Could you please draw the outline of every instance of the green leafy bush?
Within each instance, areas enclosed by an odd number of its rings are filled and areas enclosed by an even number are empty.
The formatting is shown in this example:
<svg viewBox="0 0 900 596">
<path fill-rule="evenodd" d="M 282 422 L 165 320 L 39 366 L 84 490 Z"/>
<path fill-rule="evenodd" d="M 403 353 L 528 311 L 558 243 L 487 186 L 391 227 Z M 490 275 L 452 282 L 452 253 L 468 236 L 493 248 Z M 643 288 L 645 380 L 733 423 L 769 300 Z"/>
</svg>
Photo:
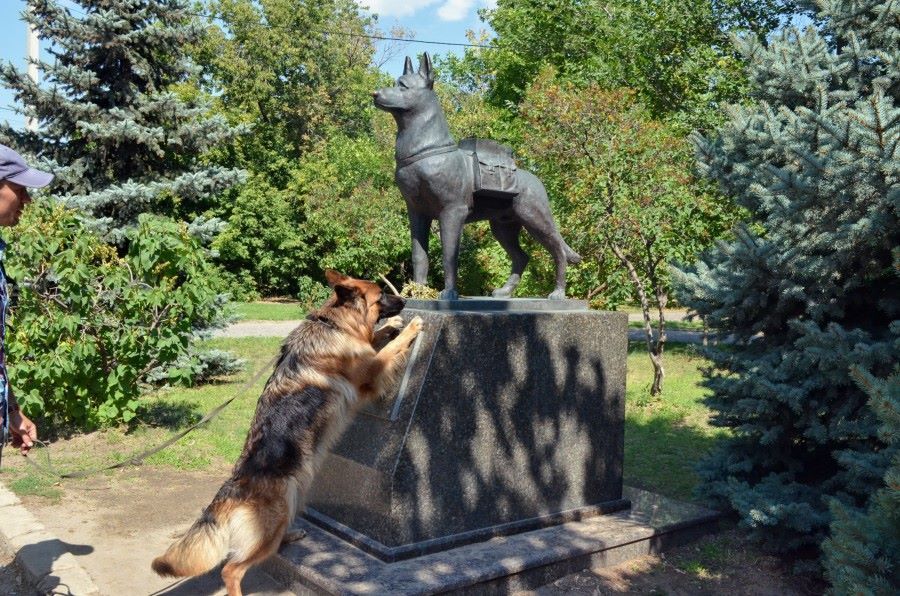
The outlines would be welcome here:
<svg viewBox="0 0 900 596">
<path fill-rule="evenodd" d="M 263 176 L 257 175 L 238 191 L 234 191 L 233 208 L 226 227 L 214 242 L 219 261 L 227 273 L 231 292 L 237 299 L 252 300 L 261 295 L 296 295 L 298 291 L 297 275 L 307 266 L 308 252 L 300 232 L 303 216 L 296 201 L 291 201 L 291 192 L 277 189 Z"/>
<path fill-rule="evenodd" d="M 19 403 L 27 413 L 56 423 L 88 428 L 129 421 L 135 416 L 142 385 L 151 382 L 190 383 L 209 370 L 211 359 L 202 357 L 191 344 L 201 330 L 223 325 L 222 313 L 225 296 L 218 292 L 221 282 L 198 242 L 188 232 L 186 224 L 146 214 L 140 216 L 136 227 L 130 231 L 127 254 L 120 255 L 88 230 L 75 213 L 51 201 L 34 204 L 12 234 L 6 262 L 7 272 L 18 281 L 17 303 L 13 306 L 7 349 L 11 378 Z"/>
<path fill-rule="evenodd" d="M 281 191 L 259 175 L 238 193 L 227 227 L 214 243 L 221 265 L 236 279 L 239 271 L 247 271 L 256 283 L 256 288 L 247 288 L 247 276 L 239 280 L 239 293 L 258 291 L 264 295 L 291 295 L 308 304 L 316 304 L 330 292 L 321 283 L 325 269 L 332 268 L 351 275 L 371 279 L 393 272 L 403 277 L 403 264 L 409 260 L 410 244 L 405 205 L 393 182 L 393 147 L 377 145 L 371 138 L 352 139 L 336 133 L 308 154 L 290 173 L 291 182 Z"/>
</svg>

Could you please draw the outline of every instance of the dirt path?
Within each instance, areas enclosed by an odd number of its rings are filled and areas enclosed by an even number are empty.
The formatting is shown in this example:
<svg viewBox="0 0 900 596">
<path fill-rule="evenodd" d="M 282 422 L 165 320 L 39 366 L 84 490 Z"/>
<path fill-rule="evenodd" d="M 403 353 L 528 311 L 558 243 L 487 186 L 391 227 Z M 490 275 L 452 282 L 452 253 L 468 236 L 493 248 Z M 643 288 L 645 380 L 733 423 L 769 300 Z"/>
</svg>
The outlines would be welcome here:
<svg viewBox="0 0 900 596">
<path fill-rule="evenodd" d="M 193 472 L 164 467 L 141 466 L 81 480 L 66 481 L 58 487 L 63 493 L 59 499 L 23 495 L 22 503 L 72 553 L 104 594 L 202 596 L 225 594 L 218 572 L 178 583 L 156 576 L 148 567 L 152 558 L 163 552 L 175 536 L 187 529 L 216 491 L 229 470 Z M 696 594 L 777 595 L 791 596 L 816 592 L 800 585 L 776 559 L 759 554 L 736 530 L 728 530 L 667 553 L 665 557 L 645 557 L 613 568 L 587 570 L 567 576 L 527 594 L 534 596 L 556 596 L 571 594 L 655 594 L 692 595 Z M 292 594 L 258 569 L 249 573 L 243 584 L 247 595 L 286 596 Z M 8 565 L 12 554 L 0 547 L 0 562 L 8 566 L 0 572 L 0 594 L 35 594 Z"/>
<path fill-rule="evenodd" d="M 217 475 L 143 466 L 81 481 L 67 481 L 63 487 L 64 496 L 56 502 L 40 497 L 22 497 L 23 504 L 45 525 L 46 529 L 65 543 L 97 585 L 102 594 L 116 595 L 123 594 L 136 595 L 156 593 L 178 595 L 216 595 L 225 593 L 217 572 L 195 579 L 185 581 L 169 589 L 177 580 L 157 577 L 149 567 L 152 558 L 162 553 L 177 535 L 186 530 L 213 496 L 223 480 L 227 471 Z M 277 583 L 262 572 L 249 573 L 244 583 L 247 594 L 286 596 L 293 593 L 283 591 Z"/>
</svg>

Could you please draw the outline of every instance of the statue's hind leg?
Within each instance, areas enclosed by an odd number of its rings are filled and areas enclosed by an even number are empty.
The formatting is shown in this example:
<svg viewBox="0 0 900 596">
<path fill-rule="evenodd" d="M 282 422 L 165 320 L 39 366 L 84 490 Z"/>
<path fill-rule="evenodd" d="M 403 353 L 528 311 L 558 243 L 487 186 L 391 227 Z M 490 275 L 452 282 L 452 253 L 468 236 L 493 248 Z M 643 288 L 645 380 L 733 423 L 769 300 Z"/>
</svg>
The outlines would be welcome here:
<svg viewBox="0 0 900 596">
<path fill-rule="evenodd" d="M 529 260 L 528 255 L 522 249 L 519 243 L 519 235 L 522 228 L 521 224 L 517 222 L 503 222 L 492 220 L 490 224 L 493 235 L 505 250 L 512 262 L 511 273 L 503 286 L 494 290 L 491 294 L 495 297 L 510 297 L 521 280 L 521 276 Z"/>
<path fill-rule="evenodd" d="M 541 207 L 530 212 L 531 216 L 524 224 L 525 229 L 542 245 L 549 251 L 554 260 L 556 269 L 556 281 L 555 288 L 547 298 L 552 299 L 565 299 L 566 293 L 567 246 L 557 228 L 548 207 L 547 203 Z"/>
</svg>

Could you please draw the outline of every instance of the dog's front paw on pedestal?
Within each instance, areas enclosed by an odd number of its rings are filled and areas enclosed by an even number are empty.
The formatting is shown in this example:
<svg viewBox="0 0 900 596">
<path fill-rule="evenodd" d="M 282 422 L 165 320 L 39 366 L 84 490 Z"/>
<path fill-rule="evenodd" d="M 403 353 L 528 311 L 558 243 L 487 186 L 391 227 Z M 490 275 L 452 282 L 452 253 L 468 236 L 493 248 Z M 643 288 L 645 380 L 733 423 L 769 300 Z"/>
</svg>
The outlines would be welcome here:
<svg viewBox="0 0 900 596">
<path fill-rule="evenodd" d="M 385 319 L 376 331 L 377 336 L 390 340 L 397 336 L 402 329 L 404 324 L 402 316 L 396 315 L 389 318 Z"/>
<path fill-rule="evenodd" d="M 391 327 L 397 329 L 402 329 L 403 325 L 403 318 L 399 315 L 394 315 L 384 320 L 381 327 Z"/>
<path fill-rule="evenodd" d="M 442 290 L 439 294 L 439 300 L 459 300 L 459 295 L 456 289 L 446 289 Z"/>
<path fill-rule="evenodd" d="M 423 319 L 419 316 L 415 316 L 406 327 L 406 330 L 415 337 L 420 333 L 422 329 L 424 324 Z"/>
</svg>

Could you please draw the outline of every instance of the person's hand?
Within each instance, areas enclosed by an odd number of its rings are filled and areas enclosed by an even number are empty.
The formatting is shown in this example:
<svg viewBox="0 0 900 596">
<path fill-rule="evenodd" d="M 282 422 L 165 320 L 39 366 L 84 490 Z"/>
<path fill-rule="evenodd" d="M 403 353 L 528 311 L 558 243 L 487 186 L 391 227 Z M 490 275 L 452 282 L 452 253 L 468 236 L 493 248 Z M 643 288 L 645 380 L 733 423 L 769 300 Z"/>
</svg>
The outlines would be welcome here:
<svg viewBox="0 0 900 596">
<path fill-rule="evenodd" d="M 34 423 L 19 410 L 11 413 L 9 428 L 12 439 L 12 443 L 13 447 L 18 447 L 23 455 L 27 455 L 28 451 L 33 447 L 35 441 L 37 441 L 37 429 Z"/>
</svg>

